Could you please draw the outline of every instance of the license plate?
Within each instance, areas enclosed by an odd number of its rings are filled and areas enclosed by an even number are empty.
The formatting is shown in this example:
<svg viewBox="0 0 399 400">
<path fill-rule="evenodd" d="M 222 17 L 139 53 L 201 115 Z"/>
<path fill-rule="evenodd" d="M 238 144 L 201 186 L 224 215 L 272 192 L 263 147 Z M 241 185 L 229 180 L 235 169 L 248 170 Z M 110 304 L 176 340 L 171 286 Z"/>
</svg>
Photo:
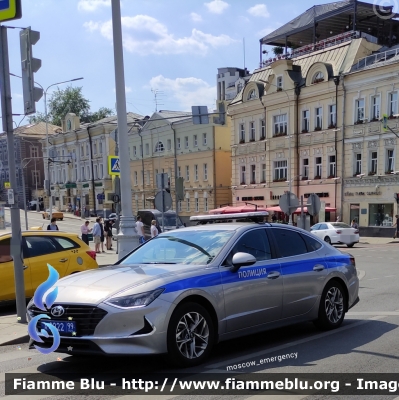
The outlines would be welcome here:
<svg viewBox="0 0 399 400">
<path fill-rule="evenodd" d="M 71 336 L 74 331 L 76 334 L 76 322 L 74 321 L 53 321 L 49 320 L 47 321 L 41 321 L 41 327 L 51 334 L 51 332 L 46 326 L 46 324 L 50 324 L 57 328 L 61 336 L 66 335 L 67 335 Z"/>
</svg>

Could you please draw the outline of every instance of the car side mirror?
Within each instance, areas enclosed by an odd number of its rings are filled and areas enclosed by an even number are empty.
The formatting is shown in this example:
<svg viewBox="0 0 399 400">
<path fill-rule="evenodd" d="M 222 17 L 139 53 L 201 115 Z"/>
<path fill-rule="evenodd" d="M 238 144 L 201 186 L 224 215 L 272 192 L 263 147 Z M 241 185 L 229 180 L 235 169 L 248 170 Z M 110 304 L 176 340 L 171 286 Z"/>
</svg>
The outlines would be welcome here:
<svg viewBox="0 0 399 400">
<path fill-rule="evenodd" d="M 237 272 L 241 267 L 245 266 L 249 266 L 255 264 L 257 260 L 254 256 L 248 253 L 240 252 L 237 253 L 233 255 L 232 262 L 233 266 L 230 269 L 231 272 Z"/>
</svg>

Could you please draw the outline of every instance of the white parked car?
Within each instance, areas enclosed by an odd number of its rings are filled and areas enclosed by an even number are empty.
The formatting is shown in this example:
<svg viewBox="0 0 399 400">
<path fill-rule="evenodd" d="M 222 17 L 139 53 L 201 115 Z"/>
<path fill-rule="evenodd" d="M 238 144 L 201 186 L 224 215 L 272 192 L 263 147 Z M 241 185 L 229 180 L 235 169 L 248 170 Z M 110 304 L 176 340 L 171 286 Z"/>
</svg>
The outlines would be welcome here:
<svg viewBox="0 0 399 400">
<path fill-rule="evenodd" d="M 353 247 L 355 243 L 359 243 L 359 230 L 352 227 L 344 223 L 340 222 L 323 222 L 313 225 L 311 228 L 311 233 L 330 244 L 345 244 L 349 247 Z"/>
</svg>

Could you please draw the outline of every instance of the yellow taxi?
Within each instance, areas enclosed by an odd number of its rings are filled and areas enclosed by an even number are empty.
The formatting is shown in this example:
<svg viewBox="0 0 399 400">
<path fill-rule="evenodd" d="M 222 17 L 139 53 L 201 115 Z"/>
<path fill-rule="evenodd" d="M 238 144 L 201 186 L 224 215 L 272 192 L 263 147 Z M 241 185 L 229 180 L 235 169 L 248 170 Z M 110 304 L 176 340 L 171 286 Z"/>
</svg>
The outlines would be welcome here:
<svg viewBox="0 0 399 400">
<path fill-rule="evenodd" d="M 47 265 L 48 263 L 58 271 L 60 278 L 75 273 L 97 268 L 96 253 L 79 238 L 77 234 L 54 231 L 24 231 L 22 234 L 22 246 L 25 290 L 26 298 L 31 298 L 39 285 L 47 280 L 49 273 Z M 15 300 L 14 263 L 11 257 L 11 251 L 10 247 L 11 237 L 11 233 L 0 234 L 0 275 L 1 279 L 0 290 L 0 302 Z"/>
<path fill-rule="evenodd" d="M 63 217 L 63 212 L 53 209 L 52 212 L 52 217 L 57 219 L 58 220 L 62 221 L 64 216 Z M 43 220 L 44 219 L 50 219 L 50 209 L 47 209 L 46 211 L 42 213 Z"/>
</svg>

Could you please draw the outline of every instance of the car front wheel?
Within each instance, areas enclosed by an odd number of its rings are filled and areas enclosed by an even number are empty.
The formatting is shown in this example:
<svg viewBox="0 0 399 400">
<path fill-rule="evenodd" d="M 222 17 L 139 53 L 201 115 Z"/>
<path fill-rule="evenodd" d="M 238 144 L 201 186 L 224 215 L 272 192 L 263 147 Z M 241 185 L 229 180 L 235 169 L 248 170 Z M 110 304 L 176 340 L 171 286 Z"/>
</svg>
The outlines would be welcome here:
<svg viewBox="0 0 399 400">
<path fill-rule="evenodd" d="M 201 364 L 210 354 L 214 341 L 214 329 L 213 322 L 207 310 L 201 305 L 194 303 L 184 303 L 176 308 L 170 320 L 167 335 L 168 353 L 170 362 L 176 365 L 184 367 L 191 367 Z"/>
<path fill-rule="evenodd" d="M 331 241 L 330 237 L 326 236 L 324 239 L 324 241 L 331 245 Z"/>
<path fill-rule="evenodd" d="M 329 330 L 337 328 L 342 324 L 345 316 L 346 295 L 342 286 L 342 284 L 337 281 L 333 280 L 328 282 L 323 291 L 320 302 L 318 318 L 314 323 L 318 327 L 324 330 Z"/>
</svg>

